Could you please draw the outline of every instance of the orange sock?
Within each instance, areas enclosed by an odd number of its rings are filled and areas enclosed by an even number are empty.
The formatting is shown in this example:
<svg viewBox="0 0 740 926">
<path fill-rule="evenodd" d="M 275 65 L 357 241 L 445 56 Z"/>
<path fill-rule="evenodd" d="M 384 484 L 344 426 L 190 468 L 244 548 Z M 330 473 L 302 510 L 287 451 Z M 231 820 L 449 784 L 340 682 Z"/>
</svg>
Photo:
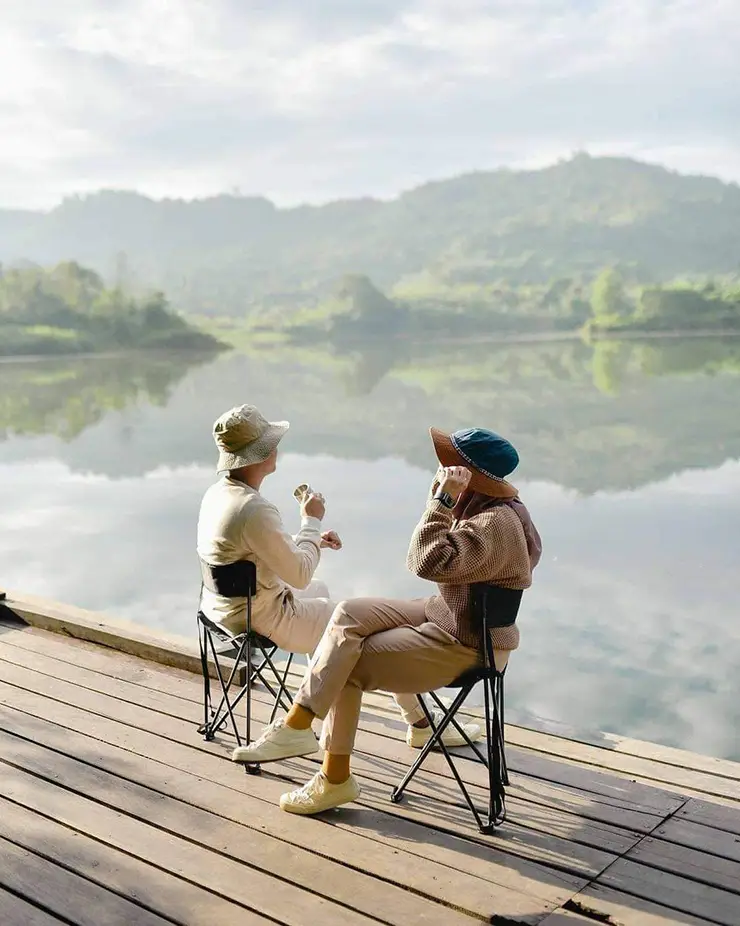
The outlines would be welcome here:
<svg viewBox="0 0 740 926">
<path fill-rule="evenodd" d="M 310 728 L 316 715 L 308 709 L 298 704 L 293 703 L 287 715 L 285 722 L 288 727 L 298 730 L 306 730 Z"/>
<path fill-rule="evenodd" d="M 330 753 L 326 753 L 323 760 L 322 769 L 324 775 L 329 782 L 336 785 L 342 784 L 347 781 L 350 776 L 350 755 L 338 755 Z"/>
</svg>

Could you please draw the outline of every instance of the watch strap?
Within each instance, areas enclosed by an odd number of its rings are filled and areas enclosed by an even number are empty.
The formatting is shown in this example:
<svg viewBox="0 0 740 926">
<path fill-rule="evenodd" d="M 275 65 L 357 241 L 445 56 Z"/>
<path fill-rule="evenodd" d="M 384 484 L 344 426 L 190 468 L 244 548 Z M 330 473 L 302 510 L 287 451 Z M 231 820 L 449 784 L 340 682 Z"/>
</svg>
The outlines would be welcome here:
<svg viewBox="0 0 740 926">
<path fill-rule="evenodd" d="M 438 489 L 433 496 L 435 500 L 439 501 L 447 508 L 451 509 L 455 506 L 455 501 L 449 493 L 443 491 Z"/>
</svg>

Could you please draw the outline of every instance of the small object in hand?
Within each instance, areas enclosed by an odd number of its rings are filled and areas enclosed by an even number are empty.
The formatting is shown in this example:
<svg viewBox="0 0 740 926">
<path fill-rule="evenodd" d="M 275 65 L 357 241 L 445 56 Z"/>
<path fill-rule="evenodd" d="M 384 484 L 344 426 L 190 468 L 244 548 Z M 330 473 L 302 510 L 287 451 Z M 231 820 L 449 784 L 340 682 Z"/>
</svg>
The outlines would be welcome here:
<svg viewBox="0 0 740 926">
<path fill-rule="evenodd" d="M 314 494 L 313 489 L 307 484 L 305 483 L 300 485 L 295 489 L 293 494 L 297 501 L 302 504 L 309 495 Z"/>
</svg>

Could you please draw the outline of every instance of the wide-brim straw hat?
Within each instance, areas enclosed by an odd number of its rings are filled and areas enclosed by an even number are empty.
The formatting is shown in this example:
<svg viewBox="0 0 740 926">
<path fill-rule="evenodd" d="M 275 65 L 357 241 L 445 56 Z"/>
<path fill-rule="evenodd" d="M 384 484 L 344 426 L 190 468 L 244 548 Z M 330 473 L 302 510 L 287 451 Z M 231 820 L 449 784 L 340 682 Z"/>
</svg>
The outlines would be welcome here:
<svg viewBox="0 0 740 926">
<path fill-rule="evenodd" d="M 515 448 L 506 440 L 493 432 L 475 428 L 458 431 L 450 434 L 437 428 L 431 427 L 430 434 L 438 460 L 445 467 L 462 466 L 470 470 L 472 474 L 468 489 L 491 497 L 507 499 L 518 497 L 518 490 L 504 477 L 516 468 L 519 459 Z"/>
<path fill-rule="evenodd" d="M 289 428 L 289 421 L 270 422 L 252 405 L 243 405 L 231 409 L 219 417 L 213 426 L 213 437 L 219 451 L 217 467 L 218 472 L 235 470 L 263 462 L 271 455 Z"/>
</svg>

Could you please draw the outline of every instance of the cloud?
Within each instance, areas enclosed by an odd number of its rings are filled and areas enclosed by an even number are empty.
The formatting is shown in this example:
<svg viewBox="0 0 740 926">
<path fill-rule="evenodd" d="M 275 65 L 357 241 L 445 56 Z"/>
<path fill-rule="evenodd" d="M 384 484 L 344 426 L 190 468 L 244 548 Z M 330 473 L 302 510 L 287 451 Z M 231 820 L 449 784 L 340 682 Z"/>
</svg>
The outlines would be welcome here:
<svg viewBox="0 0 740 926">
<path fill-rule="evenodd" d="M 678 166 L 740 179 L 740 8 L 734 0 L 626 0 L 618 5 L 604 0 L 314 0 L 244 3 L 239 0 L 67 0 L 31 0 L 5 5 L 0 15 L 0 124 L 2 131 L 0 202 L 50 204 L 66 193 L 106 186 L 139 188 L 154 195 L 201 195 L 239 186 L 246 192 L 265 192 L 282 202 L 367 193 L 390 194 L 423 178 L 500 164 L 535 165 L 579 148 L 646 156 Z"/>
</svg>

